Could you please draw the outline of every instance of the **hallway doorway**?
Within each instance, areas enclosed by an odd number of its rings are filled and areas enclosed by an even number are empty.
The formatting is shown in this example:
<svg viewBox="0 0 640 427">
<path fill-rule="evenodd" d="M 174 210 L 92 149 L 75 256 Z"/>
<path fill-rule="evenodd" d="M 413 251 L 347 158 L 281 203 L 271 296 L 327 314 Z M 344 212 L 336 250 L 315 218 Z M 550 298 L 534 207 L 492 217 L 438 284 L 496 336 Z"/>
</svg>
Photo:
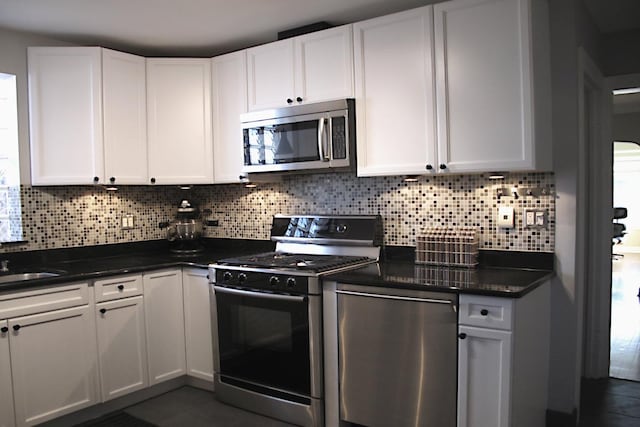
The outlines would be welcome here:
<svg viewBox="0 0 640 427">
<path fill-rule="evenodd" d="M 617 211 L 619 219 L 614 219 L 615 226 L 612 250 L 611 314 L 610 355 L 609 375 L 615 378 L 640 381 L 640 300 L 639 296 L 640 286 L 640 199 L 638 195 L 638 183 L 640 183 L 640 145 L 633 141 L 640 141 L 640 93 L 627 93 L 614 95 L 614 113 L 612 130 L 614 138 L 613 157 L 613 204 Z"/>
</svg>

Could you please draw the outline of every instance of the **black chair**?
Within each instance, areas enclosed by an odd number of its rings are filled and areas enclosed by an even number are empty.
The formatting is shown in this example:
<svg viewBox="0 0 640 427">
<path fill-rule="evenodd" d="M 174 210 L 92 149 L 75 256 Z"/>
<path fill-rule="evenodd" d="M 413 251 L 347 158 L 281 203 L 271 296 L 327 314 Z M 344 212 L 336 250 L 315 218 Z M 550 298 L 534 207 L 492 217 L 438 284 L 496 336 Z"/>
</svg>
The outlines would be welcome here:
<svg viewBox="0 0 640 427">
<path fill-rule="evenodd" d="M 627 208 L 621 207 L 613 207 L 613 227 L 612 244 L 616 244 L 621 243 L 623 237 L 626 233 L 626 226 L 618 221 L 627 217 Z M 612 255 L 615 260 L 624 256 L 621 254 L 617 254 L 613 253 Z"/>
</svg>

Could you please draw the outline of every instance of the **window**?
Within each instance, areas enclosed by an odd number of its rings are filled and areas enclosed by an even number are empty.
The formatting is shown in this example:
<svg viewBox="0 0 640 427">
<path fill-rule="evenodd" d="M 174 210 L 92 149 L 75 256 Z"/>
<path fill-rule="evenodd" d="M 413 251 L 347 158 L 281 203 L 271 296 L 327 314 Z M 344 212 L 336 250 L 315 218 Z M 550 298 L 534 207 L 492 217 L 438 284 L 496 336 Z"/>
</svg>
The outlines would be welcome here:
<svg viewBox="0 0 640 427">
<path fill-rule="evenodd" d="M 16 75 L 0 73 L 0 242 L 22 241 L 22 228 L 20 194 L 20 180 L 17 112 Z"/>
</svg>

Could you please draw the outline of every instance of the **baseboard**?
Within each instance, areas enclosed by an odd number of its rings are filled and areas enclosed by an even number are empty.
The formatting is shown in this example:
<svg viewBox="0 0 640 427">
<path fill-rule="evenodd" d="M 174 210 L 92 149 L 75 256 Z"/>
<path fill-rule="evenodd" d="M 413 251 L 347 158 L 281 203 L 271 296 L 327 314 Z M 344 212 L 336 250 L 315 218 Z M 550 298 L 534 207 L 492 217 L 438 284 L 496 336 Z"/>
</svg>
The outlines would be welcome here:
<svg viewBox="0 0 640 427">
<path fill-rule="evenodd" d="M 214 385 L 213 381 L 210 381 L 190 376 L 186 376 L 186 385 L 187 385 L 209 391 L 214 392 Z"/>
<path fill-rule="evenodd" d="M 558 411 L 547 410 L 546 415 L 546 427 L 577 427 L 577 411 L 575 408 L 572 413 L 566 413 Z"/>
</svg>

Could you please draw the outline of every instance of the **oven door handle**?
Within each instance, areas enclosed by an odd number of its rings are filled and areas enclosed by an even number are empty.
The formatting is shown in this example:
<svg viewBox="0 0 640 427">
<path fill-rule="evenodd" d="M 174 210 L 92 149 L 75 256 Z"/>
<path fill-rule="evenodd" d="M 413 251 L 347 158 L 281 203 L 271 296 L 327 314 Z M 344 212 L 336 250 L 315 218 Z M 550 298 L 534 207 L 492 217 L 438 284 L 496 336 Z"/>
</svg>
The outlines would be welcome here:
<svg viewBox="0 0 640 427">
<path fill-rule="evenodd" d="M 225 293 L 233 295 L 250 297 L 254 298 L 275 300 L 291 302 L 307 302 L 309 297 L 305 296 L 300 296 L 277 294 L 268 293 L 251 291 L 222 287 L 218 286 L 213 286 L 215 292 Z"/>
</svg>

